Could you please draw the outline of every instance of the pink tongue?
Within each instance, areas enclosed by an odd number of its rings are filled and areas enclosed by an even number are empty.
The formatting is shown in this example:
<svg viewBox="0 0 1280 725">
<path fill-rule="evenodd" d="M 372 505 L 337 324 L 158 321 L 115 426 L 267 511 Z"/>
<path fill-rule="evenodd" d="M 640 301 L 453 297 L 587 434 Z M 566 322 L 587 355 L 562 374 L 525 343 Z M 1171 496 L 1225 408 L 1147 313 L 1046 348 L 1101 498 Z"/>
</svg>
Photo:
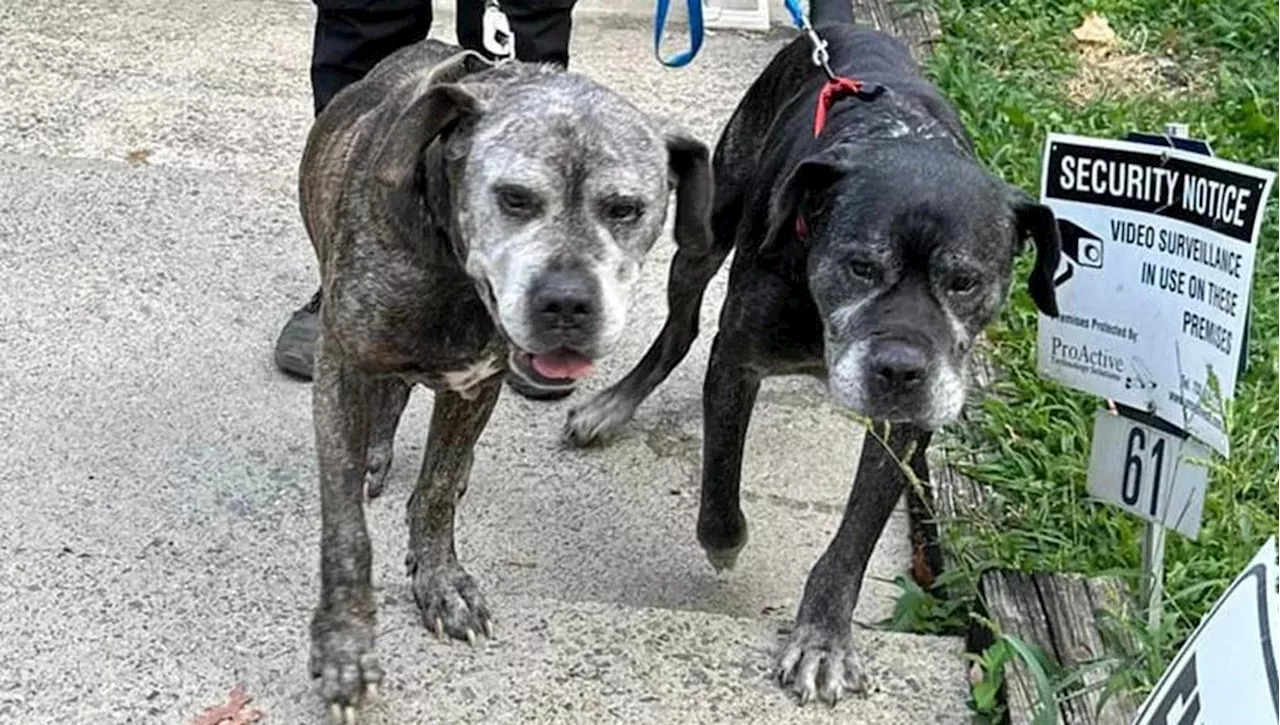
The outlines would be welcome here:
<svg viewBox="0 0 1280 725">
<path fill-rule="evenodd" d="M 552 379 L 567 379 L 578 380 L 591 374 L 594 370 L 594 365 L 591 360 L 577 353 L 563 350 L 541 355 L 531 355 L 531 363 L 534 370 L 544 377 Z"/>
</svg>

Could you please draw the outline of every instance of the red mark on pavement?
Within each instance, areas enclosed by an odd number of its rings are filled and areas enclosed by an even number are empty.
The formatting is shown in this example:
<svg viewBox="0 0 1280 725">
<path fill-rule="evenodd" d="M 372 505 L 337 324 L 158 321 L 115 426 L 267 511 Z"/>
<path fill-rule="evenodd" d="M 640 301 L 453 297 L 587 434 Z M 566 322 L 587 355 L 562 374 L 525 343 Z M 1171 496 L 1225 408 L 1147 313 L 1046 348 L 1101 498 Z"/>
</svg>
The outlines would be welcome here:
<svg viewBox="0 0 1280 725">
<path fill-rule="evenodd" d="M 209 708 L 191 725 L 251 725 L 260 721 L 265 718 L 265 714 L 261 711 L 254 708 L 249 708 L 248 705 L 252 698 L 248 696 L 242 684 L 236 684 L 230 692 L 227 704 Z"/>
</svg>

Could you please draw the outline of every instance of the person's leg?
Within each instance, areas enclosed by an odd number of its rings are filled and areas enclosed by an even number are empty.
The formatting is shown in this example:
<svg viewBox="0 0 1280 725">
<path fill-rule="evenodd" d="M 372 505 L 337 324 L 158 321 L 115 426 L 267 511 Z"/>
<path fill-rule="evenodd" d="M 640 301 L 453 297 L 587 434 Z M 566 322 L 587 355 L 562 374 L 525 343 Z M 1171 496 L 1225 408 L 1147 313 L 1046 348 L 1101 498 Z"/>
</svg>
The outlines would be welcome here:
<svg viewBox="0 0 1280 725">
<path fill-rule="evenodd" d="M 432 22 L 432 0 L 316 0 L 317 12 L 311 69 L 314 111 L 317 115 L 340 90 L 361 78 L 386 56 L 427 36 Z M 321 295 L 318 289 L 309 302 L 292 314 L 279 335 L 275 348 L 275 364 L 283 371 L 307 380 L 311 380 Z"/>
<path fill-rule="evenodd" d="M 419 41 L 427 36 L 432 22 L 432 3 L 428 0 L 316 0 L 317 16 L 314 40 L 311 73 L 315 110 L 317 115 L 334 95 L 349 84 L 361 78 L 381 60 L 400 48 Z"/>
<path fill-rule="evenodd" d="M 492 55 L 483 47 L 483 17 L 485 10 L 485 0 L 456 0 L 456 22 L 455 26 L 458 44 L 466 49 L 474 51 L 492 59 Z"/>
<path fill-rule="evenodd" d="M 554 63 L 567 68 L 569 61 L 569 48 L 572 25 L 572 10 L 576 0 L 501 0 L 501 7 L 508 18 L 511 29 L 515 37 L 516 58 L 525 62 Z"/>
</svg>

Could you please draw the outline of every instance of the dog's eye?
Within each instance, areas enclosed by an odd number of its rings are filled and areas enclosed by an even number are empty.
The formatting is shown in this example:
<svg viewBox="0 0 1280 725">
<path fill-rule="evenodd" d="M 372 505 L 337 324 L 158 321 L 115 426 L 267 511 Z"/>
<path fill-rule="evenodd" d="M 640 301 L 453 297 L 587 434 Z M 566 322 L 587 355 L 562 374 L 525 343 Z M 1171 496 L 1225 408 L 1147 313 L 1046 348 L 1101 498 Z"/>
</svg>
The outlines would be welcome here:
<svg viewBox="0 0 1280 725">
<path fill-rule="evenodd" d="M 534 215 L 538 209 L 537 200 L 530 191 L 517 187 L 501 187 L 496 190 L 496 194 L 499 204 L 503 210 L 510 215 L 522 218 L 527 218 Z"/>
<path fill-rule="evenodd" d="M 854 275 L 867 280 L 874 280 L 877 276 L 877 271 L 875 266 L 867 262 L 857 261 L 853 261 L 848 264 L 849 269 Z"/>
<path fill-rule="evenodd" d="M 643 206 L 640 202 L 633 200 L 615 200 L 607 203 L 604 208 L 604 213 L 607 219 L 612 222 L 632 222 L 640 218 L 644 210 Z"/>
<path fill-rule="evenodd" d="M 977 287 L 977 280 L 976 276 L 969 274 L 958 274 L 951 279 L 949 283 L 949 289 L 952 293 L 961 294 L 968 293 Z"/>
</svg>

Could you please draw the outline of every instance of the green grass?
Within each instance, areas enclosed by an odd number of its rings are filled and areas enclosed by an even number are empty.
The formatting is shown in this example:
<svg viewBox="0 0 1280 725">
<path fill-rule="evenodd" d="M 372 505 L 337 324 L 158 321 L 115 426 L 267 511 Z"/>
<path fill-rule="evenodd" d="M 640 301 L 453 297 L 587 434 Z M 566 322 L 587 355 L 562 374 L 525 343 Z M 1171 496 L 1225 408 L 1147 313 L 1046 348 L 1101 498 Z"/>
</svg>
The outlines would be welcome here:
<svg viewBox="0 0 1280 725">
<path fill-rule="evenodd" d="M 1037 0 L 939 0 L 942 35 L 926 68 L 960 111 L 985 162 L 1005 180 L 1037 193 L 1044 138 L 1052 131 L 1116 138 L 1131 130 L 1159 131 L 1167 121 L 1189 123 L 1193 136 L 1208 139 L 1222 158 L 1276 170 L 1277 161 L 1277 4 L 1268 0 L 1117 0 L 1094 2 L 1041 2 Z M 1102 402 L 1038 377 L 1035 372 L 1036 313 L 1021 288 L 989 335 L 1001 380 L 980 405 L 975 424 L 955 433 L 953 442 L 976 454 L 969 475 L 992 486 L 1002 504 L 985 520 L 950 529 L 963 532 L 947 543 L 957 550 L 983 552 L 980 563 L 1029 570 L 1119 574 L 1136 583 L 1142 526 L 1138 519 L 1088 499 L 1084 488 L 1092 414 Z M 1263 229 L 1253 288 L 1248 372 L 1240 381 L 1228 417 L 1232 456 L 1214 461 L 1200 538 L 1194 542 L 1170 533 L 1166 557 L 1167 622 L 1159 636 L 1143 636 L 1132 668 L 1133 688 L 1149 687 L 1185 638 L 1255 551 L 1278 528 L 1277 351 L 1277 202 L 1273 196 Z M 1090 9 L 1106 17 L 1128 47 L 1168 57 L 1192 72 L 1195 92 L 1097 98 L 1083 105 L 1069 101 L 1063 85 L 1078 69 L 1068 35 Z"/>
</svg>

